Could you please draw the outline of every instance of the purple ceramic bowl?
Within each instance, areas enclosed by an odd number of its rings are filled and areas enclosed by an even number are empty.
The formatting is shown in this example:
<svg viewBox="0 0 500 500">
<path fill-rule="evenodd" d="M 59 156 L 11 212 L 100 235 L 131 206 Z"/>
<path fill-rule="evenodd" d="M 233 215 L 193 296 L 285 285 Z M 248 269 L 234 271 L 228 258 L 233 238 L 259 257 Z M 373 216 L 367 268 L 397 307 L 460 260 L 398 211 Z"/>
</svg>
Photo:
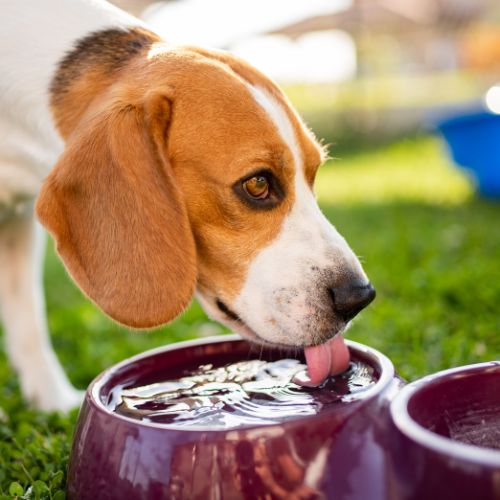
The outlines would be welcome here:
<svg viewBox="0 0 500 500">
<path fill-rule="evenodd" d="M 68 478 L 68 495 L 70 499 L 204 499 L 338 498 L 382 500 L 388 498 L 386 460 L 388 447 L 389 401 L 402 384 L 389 360 L 376 350 L 354 342 L 346 341 L 353 359 L 365 362 L 373 368 L 378 380 L 373 386 L 319 413 L 276 424 L 210 431 L 205 428 L 167 426 L 135 420 L 111 412 L 105 405 L 113 388 L 142 381 L 165 380 L 182 369 L 216 361 L 230 362 L 260 357 L 261 353 L 238 336 L 224 336 L 177 344 L 147 352 L 112 367 L 96 378 L 88 388 L 75 433 Z M 264 350 L 264 357 L 280 360 L 282 354 Z"/>
<path fill-rule="evenodd" d="M 426 499 L 476 499 L 487 500 L 500 498 L 500 362 L 490 362 L 451 369 L 428 376 L 404 387 L 394 399 L 390 408 L 391 416 L 395 426 L 389 481 L 391 485 L 392 498 L 409 500 Z"/>
</svg>

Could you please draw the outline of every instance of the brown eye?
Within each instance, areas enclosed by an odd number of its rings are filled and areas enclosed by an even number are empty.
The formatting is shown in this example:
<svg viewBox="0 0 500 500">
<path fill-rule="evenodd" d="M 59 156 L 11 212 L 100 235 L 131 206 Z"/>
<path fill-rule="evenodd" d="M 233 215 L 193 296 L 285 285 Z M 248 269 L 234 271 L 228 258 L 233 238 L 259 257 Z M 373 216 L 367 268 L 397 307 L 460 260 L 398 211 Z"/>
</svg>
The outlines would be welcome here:
<svg viewBox="0 0 500 500">
<path fill-rule="evenodd" d="M 266 177 L 258 175 L 260 176 L 255 176 L 247 180 L 243 183 L 243 187 L 246 193 L 253 198 L 258 199 L 266 199 L 269 195 L 269 183 Z"/>
</svg>

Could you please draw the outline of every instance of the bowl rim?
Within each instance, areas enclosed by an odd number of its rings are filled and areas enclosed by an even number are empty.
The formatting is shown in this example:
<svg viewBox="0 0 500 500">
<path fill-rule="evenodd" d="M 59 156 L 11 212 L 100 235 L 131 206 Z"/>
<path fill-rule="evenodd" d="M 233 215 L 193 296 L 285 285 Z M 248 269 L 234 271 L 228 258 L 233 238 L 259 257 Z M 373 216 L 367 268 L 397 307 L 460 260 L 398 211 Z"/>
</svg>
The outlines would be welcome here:
<svg viewBox="0 0 500 500">
<path fill-rule="evenodd" d="M 500 467 L 500 451 L 493 449 L 459 442 L 447 437 L 439 435 L 417 423 L 409 414 L 408 405 L 412 397 L 424 388 L 431 386 L 447 378 L 451 379 L 469 375 L 475 371 L 500 370 L 500 360 L 461 366 L 440 371 L 417 380 L 406 385 L 397 393 L 390 405 L 390 416 L 397 429 L 410 440 L 425 448 L 453 458 L 485 466 Z"/>
<path fill-rule="evenodd" d="M 298 421 L 314 419 L 320 414 L 309 415 L 280 422 L 274 422 L 267 424 L 260 424 L 237 427 L 232 427 L 225 429 L 211 429 L 204 426 L 183 426 L 169 425 L 153 422 L 148 422 L 128 417 L 109 410 L 101 400 L 100 392 L 104 385 L 120 370 L 130 364 L 166 352 L 209 344 L 213 344 L 229 342 L 249 342 L 238 334 L 225 334 L 173 343 L 148 350 L 119 362 L 100 373 L 89 385 L 85 394 L 85 402 L 98 412 L 141 427 L 155 428 L 165 431 L 201 432 L 213 434 L 243 431 L 260 428 L 268 429 L 274 426 L 281 426 Z M 361 401 L 383 392 L 395 378 L 396 374 L 394 366 L 390 359 L 378 350 L 357 342 L 345 339 L 348 347 L 361 353 L 377 362 L 380 367 L 380 377 L 373 386 L 358 394 L 352 396 L 352 401 Z M 345 402 L 349 402 L 348 397 Z"/>
</svg>

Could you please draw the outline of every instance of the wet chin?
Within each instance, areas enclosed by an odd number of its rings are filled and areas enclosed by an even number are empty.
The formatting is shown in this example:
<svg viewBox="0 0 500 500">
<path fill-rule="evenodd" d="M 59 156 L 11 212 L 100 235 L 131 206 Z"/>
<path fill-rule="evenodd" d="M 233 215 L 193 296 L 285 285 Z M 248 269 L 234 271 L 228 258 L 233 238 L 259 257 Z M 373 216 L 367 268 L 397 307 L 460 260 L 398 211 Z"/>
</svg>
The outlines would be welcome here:
<svg viewBox="0 0 500 500">
<path fill-rule="evenodd" d="M 243 321 L 236 324 L 234 323 L 227 325 L 249 340 L 263 344 L 294 348 L 298 348 L 303 347 L 322 344 L 329 341 L 337 335 L 342 333 L 348 328 L 349 324 L 338 318 L 329 318 L 320 319 L 306 319 L 300 318 L 294 321 L 290 325 L 290 321 L 277 322 L 271 327 L 259 326 L 251 327 Z"/>
<path fill-rule="evenodd" d="M 339 322 L 324 328 L 319 333 L 318 329 L 313 328 L 304 336 L 305 329 L 299 329 L 299 331 L 282 330 L 275 337 L 271 335 L 269 331 L 263 332 L 254 330 L 243 322 L 227 321 L 221 321 L 235 332 L 239 334 L 248 341 L 262 345 L 293 349 L 306 347 L 306 346 L 322 344 L 329 341 L 337 335 L 343 333 L 349 327 L 350 323 Z"/>
<path fill-rule="evenodd" d="M 206 299 L 202 294 L 198 293 L 197 297 L 202 307 L 210 318 L 226 326 L 234 332 L 239 334 L 248 341 L 262 345 L 293 348 L 322 344 L 345 330 L 349 324 L 330 318 L 325 318 L 321 321 L 299 321 L 299 327 L 292 325 L 284 324 L 278 327 L 276 333 L 267 328 L 253 329 L 243 320 L 236 320 L 229 317 L 220 310 L 214 304 L 214 299 Z"/>
</svg>

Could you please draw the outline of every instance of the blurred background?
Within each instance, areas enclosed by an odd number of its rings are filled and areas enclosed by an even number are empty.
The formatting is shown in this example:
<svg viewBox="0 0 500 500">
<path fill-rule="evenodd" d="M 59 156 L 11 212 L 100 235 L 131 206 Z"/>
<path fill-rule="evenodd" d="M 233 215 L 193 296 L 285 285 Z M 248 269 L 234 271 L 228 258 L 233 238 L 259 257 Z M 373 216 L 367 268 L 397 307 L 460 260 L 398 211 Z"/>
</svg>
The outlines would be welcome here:
<svg viewBox="0 0 500 500">
<path fill-rule="evenodd" d="M 412 379 L 451 366 L 500 358 L 500 206 L 494 193 L 481 188 L 469 162 L 450 147 L 439 130 L 465 124 L 457 145 L 468 147 L 469 159 L 483 158 L 489 169 L 500 173 L 500 129 L 498 125 L 500 66 L 500 3 L 496 0 L 176 0 L 152 3 L 147 0 L 115 0 L 117 5 L 144 19 L 169 42 L 227 49 L 242 56 L 278 81 L 318 137 L 329 145 L 331 158 L 320 170 L 315 188 L 322 209 L 360 257 L 379 294 L 376 300 L 356 321 L 346 336 L 380 349 L 392 359 L 402 376 Z M 196 302 L 173 324 L 152 332 L 134 332 L 121 328 L 102 315 L 70 282 L 49 241 L 45 278 L 49 321 L 54 345 L 73 382 L 82 389 L 104 368 L 140 351 L 170 342 L 226 332 L 223 327 L 208 320 Z M 3 402 L 19 397 L 17 382 L 6 363 L 0 363 Z"/>
</svg>

